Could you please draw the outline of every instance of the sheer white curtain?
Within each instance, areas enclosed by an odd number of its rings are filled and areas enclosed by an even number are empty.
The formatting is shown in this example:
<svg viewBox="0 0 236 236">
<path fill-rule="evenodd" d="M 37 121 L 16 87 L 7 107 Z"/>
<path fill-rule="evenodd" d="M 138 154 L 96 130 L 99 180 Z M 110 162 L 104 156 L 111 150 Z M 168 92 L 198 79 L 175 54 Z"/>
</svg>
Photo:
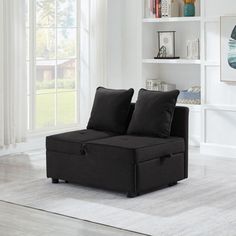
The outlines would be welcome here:
<svg viewBox="0 0 236 236">
<path fill-rule="evenodd" d="M 27 126 L 27 85 L 26 78 L 27 80 L 26 71 L 26 46 L 25 23 L 25 0 L 1 0 L 0 3 L 0 147 L 3 147 L 25 141 Z"/>
<path fill-rule="evenodd" d="M 95 91 L 98 86 L 107 86 L 107 29 L 108 21 L 107 23 L 108 0 L 90 0 L 90 57 L 90 65 L 91 97 L 93 101 Z"/>
<path fill-rule="evenodd" d="M 108 26 L 107 17 L 108 5 L 107 0 L 81 0 L 81 19 L 80 25 L 81 29 L 80 46 L 81 47 L 80 54 L 80 118 L 80 122 L 82 127 L 86 127 L 90 114 L 92 104 L 95 93 L 96 88 L 99 86 L 107 86 L 107 24 Z"/>
</svg>

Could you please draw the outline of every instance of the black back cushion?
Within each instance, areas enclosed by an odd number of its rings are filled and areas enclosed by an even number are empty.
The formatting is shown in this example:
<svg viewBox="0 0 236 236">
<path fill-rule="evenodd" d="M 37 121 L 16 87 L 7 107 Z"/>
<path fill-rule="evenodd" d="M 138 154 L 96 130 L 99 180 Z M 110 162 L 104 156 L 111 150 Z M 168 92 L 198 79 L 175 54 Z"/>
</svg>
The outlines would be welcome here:
<svg viewBox="0 0 236 236">
<path fill-rule="evenodd" d="M 132 135 L 155 136 L 163 138 L 166 138 L 170 136 L 171 126 L 177 98 L 179 94 L 179 90 L 175 90 L 168 92 L 163 92 L 151 91 L 143 89 L 140 89 L 138 97 L 129 127 L 127 133 Z"/>
<path fill-rule="evenodd" d="M 93 129 L 97 130 L 108 131 L 120 134 L 124 134 L 126 132 L 129 121 L 129 115 L 131 107 L 131 101 L 134 91 L 133 89 L 125 90 L 120 90 L 108 89 L 101 87 L 97 88 L 97 89 L 92 110 L 90 118 L 87 127 L 89 129 Z"/>
</svg>

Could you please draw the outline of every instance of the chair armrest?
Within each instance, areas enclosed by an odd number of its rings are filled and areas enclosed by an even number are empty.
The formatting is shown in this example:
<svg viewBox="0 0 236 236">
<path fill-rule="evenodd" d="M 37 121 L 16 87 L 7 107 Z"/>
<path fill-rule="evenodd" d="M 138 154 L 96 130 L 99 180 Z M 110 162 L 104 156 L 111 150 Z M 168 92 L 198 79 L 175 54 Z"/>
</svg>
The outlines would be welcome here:
<svg viewBox="0 0 236 236">
<path fill-rule="evenodd" d="M 188 176 L 188 156 L 189 132 L 189 108 L 185 107 L 181 107 L 177 106 L 175 110 L 172 122 L 171 132 L 171 136 L 181 137 L 184 138 L 185 144 L 185 178 L 189 177 Z"/>
</svg>

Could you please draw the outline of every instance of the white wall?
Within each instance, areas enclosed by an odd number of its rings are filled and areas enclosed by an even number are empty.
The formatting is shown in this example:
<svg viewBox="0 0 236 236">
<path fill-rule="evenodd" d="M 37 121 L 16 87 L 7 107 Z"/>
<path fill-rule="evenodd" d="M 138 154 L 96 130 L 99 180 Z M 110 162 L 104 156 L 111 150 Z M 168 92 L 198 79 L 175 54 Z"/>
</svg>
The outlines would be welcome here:
<svg viewBox="0 0 236 236">
<path fill-rule="evenodd" d="M 123 43 L 123 75 L 124 87 L 127 88 L 131 87 L 135 89 L 135 97 L 142 84 L 141 73 L 142 75 L 142 65 L 141 61 L 142 57 L 141 46 L 141 42 L 142 40 L 140 36 L 141 34 L 141 30 L 142 8 L 141 1 L 133 0 L 125 0 L 124 3 L 124 7 L 123 11 L 124 13 L 123 18 L 124 24 L 123 38 L 124 42 Z"/>
<path fill-rule="evenodd" d="M 109 87 L 120 88 L 128 88 L 133 87 L 137 92 L 141 85 L 141 59 L 140 61 L 141 55 L 140 47 L 141 41 L 140 35 L 141 33 L 141 5 L 137 4 L 138 0 L 109 0 L 108 3 L 108 71 L 108 82 Z"/>
<path fill-rule="evenodd" d="M 108 87 L 113 88 L 122 88 L 123 86 L 123 80 L 122 82 L 123 74 L 122 62 L 123 52 L 122 50 L 123 46 L 123 0 L 108 0 L 108 74 L 107 72 L 108 78 Z"/>
</svg>

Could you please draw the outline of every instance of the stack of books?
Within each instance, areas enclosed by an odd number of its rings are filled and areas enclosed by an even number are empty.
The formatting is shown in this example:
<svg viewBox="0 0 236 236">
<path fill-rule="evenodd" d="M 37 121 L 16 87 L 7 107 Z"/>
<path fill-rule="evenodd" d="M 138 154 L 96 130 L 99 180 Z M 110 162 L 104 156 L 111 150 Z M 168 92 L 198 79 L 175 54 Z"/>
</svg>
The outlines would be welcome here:
<svg viewBox="0 0 236 236">
<path fill-rule="evenodd" d="M 153 18 L 170 17 L 179 17 L 179 4 L 177 0 L 144 0 L 144 7 L 145 13 L 144 11 L 145 18 Z"/>
</svg>

